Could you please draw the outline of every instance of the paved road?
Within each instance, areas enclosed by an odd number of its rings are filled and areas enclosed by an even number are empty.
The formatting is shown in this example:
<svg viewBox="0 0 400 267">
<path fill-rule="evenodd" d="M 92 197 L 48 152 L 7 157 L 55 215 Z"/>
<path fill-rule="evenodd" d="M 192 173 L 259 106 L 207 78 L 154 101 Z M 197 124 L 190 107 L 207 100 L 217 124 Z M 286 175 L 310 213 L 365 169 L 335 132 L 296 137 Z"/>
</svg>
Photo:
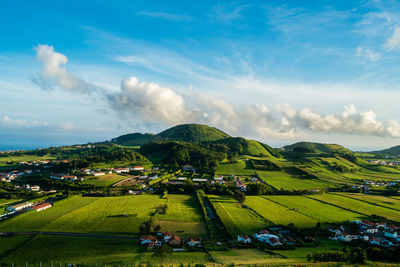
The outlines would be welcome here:
<svg viewBox="0 0 400 267">
<path fill-rule="evenodd" d="M 45 235 L 66 236 L 87 237 L 105 238 L 110 239 L 127 239 L 134 240 L 138 241 L 140 239 L 136 237 L 126 236 L 109 235 L 97 234 L 79 233 L 63 232 L 42 232 L 36 231 L 38 232 L 1 232 L 2 235 L 31 235 L 40 234 Z"/>
</svg>

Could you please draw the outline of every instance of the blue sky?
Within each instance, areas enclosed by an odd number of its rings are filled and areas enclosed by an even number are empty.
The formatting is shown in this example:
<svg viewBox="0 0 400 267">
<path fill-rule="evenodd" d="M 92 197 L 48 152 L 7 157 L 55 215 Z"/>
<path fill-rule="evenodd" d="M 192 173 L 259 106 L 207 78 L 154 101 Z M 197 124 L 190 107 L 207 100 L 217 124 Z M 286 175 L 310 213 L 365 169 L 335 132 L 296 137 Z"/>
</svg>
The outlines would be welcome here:
<svg viewBox="0 0 400 267">
<path fill-rule="evenodd" d="M 0 33 L 3 38 L 0 44 L 0 146 L 24 144 L 31 142 L 38 146 L 75 143 L 108 139 L 129 132 L 157 132 L 175 124 L 193 122 L 203 123 L 218 127 L 235 136 L 243 136 L 263 141 L 276 147 L 301 140 L 336 143 L 355 149 L 365 150 L 399 145 L 400 119 L 398 104 L 400 79 L 400 1 L 218 1 L 66 1 L 4 1 L 0 10 Z"/>
</svg>

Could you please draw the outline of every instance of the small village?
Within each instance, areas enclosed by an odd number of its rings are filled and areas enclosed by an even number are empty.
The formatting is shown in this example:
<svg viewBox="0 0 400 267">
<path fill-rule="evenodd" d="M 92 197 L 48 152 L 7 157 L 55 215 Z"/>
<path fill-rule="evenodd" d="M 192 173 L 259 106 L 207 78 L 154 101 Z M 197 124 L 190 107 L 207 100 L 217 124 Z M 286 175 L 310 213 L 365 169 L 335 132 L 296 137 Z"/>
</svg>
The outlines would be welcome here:
<svg viewBox="0 0 400 267">
<path fill-rule="evenodd" d="M 374 222 L 363 220 L 357 220 L 350 223 L 357 227 L 353 227 L 345 226 L 341 225 L 337 227 L 331 227 L 327 229 L 330 233 L 330 239 L 335 240 L 342 242 L 351 242 L 356 240 L 361 241 L 368 243 L 373 246 L 392 247 L 396 247 L 400 245 L 400 235 L 398 235 L 398 231 L 400 234 L 400 226 L 394 225 L 389 225 L 385 222 Z"/>
</svg>

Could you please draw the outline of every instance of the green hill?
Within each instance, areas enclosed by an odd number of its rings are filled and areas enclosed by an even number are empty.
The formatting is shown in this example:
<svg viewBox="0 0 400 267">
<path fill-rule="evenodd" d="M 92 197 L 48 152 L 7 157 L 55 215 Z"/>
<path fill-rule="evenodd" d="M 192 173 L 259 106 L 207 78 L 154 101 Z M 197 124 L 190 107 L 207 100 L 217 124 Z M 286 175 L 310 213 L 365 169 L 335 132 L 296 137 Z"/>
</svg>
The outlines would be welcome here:
<svg viewBox="0 0 400 267">
<path fill-rule="evenodd" d="M 276 151 L 272 148 L 266 145 L 253 140 L 248 140 L 244 138 L 238 137 L 231 137 L 222 140 L 216 141 L 213 143 L 227 146 L 229 148 L 229 152 L 238 154 L 239 155 L 263 156 L 266 156 L 277 155 Z"/>
<path fill-rule="evenodd" d="M 135 133 L 123 135 L 113 139 L 111 141 L 120 145 L 133 146 L 140 146 L 148 143 L 154 141 L 180 141 L 197 143 L 212 142 L 228 138 L 230 138 L 230 136 L 222 131 L 210 126 L 197 124 L 184 124 L 175 126 L 155 135 L 153 134 L 147 134 Z"/>
<path fill-rule="evenodd" d="M 377 154 L 381 154 L 393 156 L 399 156 L 400 154 L 400 145 L 399 145 L 397 146 L 396 146 L 386 149 L 378 151 L 375 151 L 371 153 Z"/>
<path fill-rule="evenodd" d="M 163 140 L 174 141 L 194 142 L 197 143 L 215 141 L 231 137 L 222 131 L 210 126 L 197 124 L 182 124 L 168 129 L 156 135 L 158 137 Z"/>
<path fill-rule="evenodd" d="M 155 136 L 152 134 L 147 134 L 149 133 L 144 134 L 140 133 L 131 133 L 133 134 L 128 134 L 120 136 L 111 140 L 111 141 L 120 145 L 127 146 L 140 146 L 142 145 L 150 142 L 153 141 Z"/>
</svg>

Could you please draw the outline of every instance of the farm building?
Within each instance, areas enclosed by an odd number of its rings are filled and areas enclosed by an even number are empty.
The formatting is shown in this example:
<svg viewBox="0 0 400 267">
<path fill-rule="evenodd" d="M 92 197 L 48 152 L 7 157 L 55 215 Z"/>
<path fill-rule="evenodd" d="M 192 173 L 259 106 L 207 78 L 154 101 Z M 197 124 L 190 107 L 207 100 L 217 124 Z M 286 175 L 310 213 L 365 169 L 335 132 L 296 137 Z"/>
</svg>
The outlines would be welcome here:
<svg viewBox="0 0 400 267">
<path fill-rule="evenodd" d="M 156 239 L 158 238 L 153 237 L 155 236 L 149 235 L 151 236 L 145 236 L 140 239 L 140 243 L 143 245 L 148 244 L 153 244 L 154 246 L 155 242 L 159 241 Z"/>
<path fill-rule="evenodd" d="M 11 206 L 6 208 L 7 211 L 12 212 L 18 211 L 31 207 L 33 204 L 29 202 L 25 202 L 17 205 Z"/>
<path fill-rule="evenodd" d="M 187 244 L 192 247 L 199 246 L 201 246 L 201 237 L 189 237 L 187 240 Z"/>
<path fill-rule="evenodd" d="M 133 170 L 136 171 L 140 171 L 144 170 L 144 167 L 140 166 L 137 166 L 133 167 Z"/>
<path fill-rule="evenodd" d="M 239 235 L 238 234 L 237 239 L 238 242 L 248 244 L 246 243 L 251 243 L 251 239 L 246 235 Z"/>
<path fill-rule="evenodd" d="M 45 203 L 32 207 L 32 209 L 37 211 L 38 212 L 52 207 L 52 204 L 50 203 Z"/>
<path fill-rule="evenodd" d="M 179 245 L 181 244 L 181 240 L 179 236 L 175 235 L 173 235 L 169 238 L 168 242 L 170 245 L 175 246 Z"/>
<path fill-rule="evenodd" d="M 121 173 L 127 173 L 131 170 L 128 168 L 116 168 L 118 169 L 114 169 L 113 172 L 116 173 L 120 174 Z"/>
<path fill-rule="evenodd" d="M 195 178 L 194 177 L 193 182 L 207 182 L 208 180 L 207 179 L 199 178 Z"/>
</svg>

